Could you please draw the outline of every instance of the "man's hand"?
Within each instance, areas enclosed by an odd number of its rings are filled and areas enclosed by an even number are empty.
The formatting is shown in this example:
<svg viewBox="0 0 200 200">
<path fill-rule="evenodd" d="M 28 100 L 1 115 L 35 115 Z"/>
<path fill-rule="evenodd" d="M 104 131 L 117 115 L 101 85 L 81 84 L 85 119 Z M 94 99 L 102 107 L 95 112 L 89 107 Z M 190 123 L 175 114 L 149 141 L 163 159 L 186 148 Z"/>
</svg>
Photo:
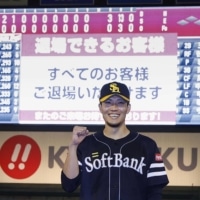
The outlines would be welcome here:
<svg viewBox="0 0 200 200">
<path fill-rule="evenodd" d="M 88 132 L 87 127 L 81 126 L 74 126 L 73 130 L 72 139 L 72 145 L 76 145 L 78 146 L 89 133 L 89 130 Z"/>
</svg>

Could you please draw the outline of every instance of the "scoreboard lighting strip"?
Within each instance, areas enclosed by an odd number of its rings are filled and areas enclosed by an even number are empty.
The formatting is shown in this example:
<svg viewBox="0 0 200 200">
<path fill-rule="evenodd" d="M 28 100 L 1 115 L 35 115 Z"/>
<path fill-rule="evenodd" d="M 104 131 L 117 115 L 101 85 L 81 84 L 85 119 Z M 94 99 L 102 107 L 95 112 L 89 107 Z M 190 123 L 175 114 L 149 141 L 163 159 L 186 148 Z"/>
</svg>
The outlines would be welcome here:
<svg viewBox="0 0 200 200">
<path fill-rule="evenodd" d="M 91 13 L 96 12 L 94 13 L 103 12 L 132 12 L 136 10 L 136 8 L 132 7 L 121 7 L 105 8 L 99 7 L 101 8 L 37 8 L 39 9 L 35 8 L 31 9 L 32 8 L 24 9 L 0 9 L 0 14 L 34 14 L 39 13 L 37 14 L 50 13 L 74 13 L 72 12 L 83 13 L 87 12 Z"/>
</svg>

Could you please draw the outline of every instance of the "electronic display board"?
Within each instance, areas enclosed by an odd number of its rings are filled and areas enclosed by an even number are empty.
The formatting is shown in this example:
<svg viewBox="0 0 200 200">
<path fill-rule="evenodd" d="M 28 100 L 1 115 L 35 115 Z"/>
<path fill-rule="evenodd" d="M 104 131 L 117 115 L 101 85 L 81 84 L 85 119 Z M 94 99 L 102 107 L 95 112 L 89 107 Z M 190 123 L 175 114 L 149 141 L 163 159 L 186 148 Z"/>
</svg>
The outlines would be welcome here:
<svg viewBox="0 0 200 200">
<path fill-rule="evenodd" d="M 30 8 L 0 9 L 0 123 L 5 124 L 86 124 L 100 125 L 104 123 L 98 109 L 98 99 L 101 86 L 107 82 L 118 81 L 125 83 L 130 90 L 132 110 L 127 117 L 127 125 L 178 125 L 182 124 L 191 125 L 200 125 L 200 7 L 194 7 L 121 7 L 57 8 Z"/>
</svg>

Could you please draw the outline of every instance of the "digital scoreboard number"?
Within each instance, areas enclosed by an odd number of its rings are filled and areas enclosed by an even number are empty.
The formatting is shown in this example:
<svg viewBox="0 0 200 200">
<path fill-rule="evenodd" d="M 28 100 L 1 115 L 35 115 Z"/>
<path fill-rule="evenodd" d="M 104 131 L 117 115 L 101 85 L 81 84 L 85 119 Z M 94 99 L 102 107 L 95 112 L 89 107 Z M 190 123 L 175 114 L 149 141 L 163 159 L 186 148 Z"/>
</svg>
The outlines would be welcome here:
<svg viewBox="0 0 200 200">
<path fill-rule="evenodd" d="M 23 10 L 22 9 L 20 13 L 18 10 L 11 10 L 1 14 L 1 20 L 0 24 L 2 33 L 15 33 L 32 34 L 36 33 L 41 34 L 49 34 L 84 33 L 120 33 L 127 32 L 131 33 L 134 32 L 143 31 L 144 17 L 144 11 L 136 12 L 135 9 L 126 10 L 126 9 L 111 10 L 106 8 L 99 8 L 89 9 L 82 8 L 84 9 L 43 9 Z M 139 19 L 139 21 L 135 19 Z"/>
<path fill-rule="evenodd" d="M 167 32 L 165 33 L 175 32 L 179 36 L 199 36 L 199 7 L 186 8 L 182 7 L 178 8 L 136 8 L 131 7 L 115 8 L 104 8 L 57 8 L 42 9 L 44 8 L 36 9 L 0 9 L 0 33 L 11 33 L 34 34 L 70 34 L 85 33 L 83 34 L 91 33 L 95 34 L 102 33 L 144 33 Z"/>
<path fill-rule="evenodd" d="M 126 41 L 123 45 L 124 53 L 118 56 L 118 53 L 112 54 L 105 53 L 101 55 L 112 60 L 120 56 L 122 60 L 131 58 L 131 53 L 125 55 L 125 46 L 129 45 L 136 60 L 143 56 L 142 59 L 149 59 L 149 56 L 155 56 L 155 66 L 158 61 L 162 68 L 162 63 L 159 54 L 166 52 L 164 56 L 169 56 L 166 50 L 160 51 L 151 55 L 150 50 L 148 55 L 141 51 L 137 56 L 134 52 L 135 38 L 140 42 L 145 40 L 149 42 L 154 38 L 154 51 L 156 47 L 155 39 L 164 38 L 170 43 L 167 44 L 177 51 L 172 57 L 176 56 L 175 75 L 177 79 L 172 88 L 175 93 L 174 103 L 170 108 L 170 113 L 174 112 L 176 116 L 173 122 L 169 122 L 166 118 L 162 121 L 160 117 L 157 117 L 157 121 L 150 120 L 138 121 L 139 124 L 200 124 L 200 35 L 200 7 L 178 7 L 174 8 L 166 7 L 122 7 L 107 7 L 93 8 L 34 8 L 0 9 L 0 123 L 54 123 L 51 119 L 48 121 L 37 120 L 38 113 L 41 109 L 38 102 L 38 107 L 30 108 L 31 112 L 35 116 L 28 120 L 30 115 L 24 113 L 28 113 L 31 102 L 31 98 L 35 98 L 33 93 L 28 98 L 30 102 L 29 106 L 24 97 L 26 93 L 24 85 L 26 81 L 28 82 L 31 76 L 27 78 L 24 72 L 26 68 L 38 67 L 38 71 L 44 74 L 53 69 L 58 67 L 56 61 L 52 67 L 50 63 L 46 68 L 46 72 L 42 70 L 41 66 L 28 66 L 28 61 L 33 61 L 38 60 L 45 63 L 44 60 L 52 57 L 60 63 L 60 59 L 64 61 L 64 51 L 73 64 L 73 56 L 82 59 L 85 54 L 81 54 L 80 46 L 85 47 L 91 53 L 93 50 L 93 55 L 88 53 L 88 63 L 81 65 L 70 65 L 68 70 L 66 70 L 71 79 L 74 75 L 73 70 L 80 70 L 80 67 L 91 68 L 93 72 L 95 68 L 93 61 L 94 57 L 100 60 L 100 54 L 95 53 L 95 47 L 99 46 L 98 51 L 102 50 L 105 41 L 111 41 L 115 40 L 117 50 L 119 42 Z M 160 116 L 163 110 L 167 112 L 164 105 L 163 108 L 155 108 L 155 112 Z M 53 44 L 59 54 L 48 54 L 47 47 L 51 53 Z M 46 46 L 40 46 L 40 50 L 43 54 L 36 52 L 35 47 L 39 45 L 39 41 Z M 172 41 L 168 40 L 169 34 L 173 34 Z M 86 89 L 88 97 L 92 98 L 87 87 Z M 96 109 L 96 103 L 90 107 L 92 110 Z M 67 48 L 71 50 L 71 54 L 66 53 Z M 62 87 L 73 89 L 72 85 Z M 66 42 L 66 46 L 58 44 L 60 40 L 62 44 Z M 157 44 L 158 47 L 161 43 L 161 39 Z M 71 123 L 66 121 L 59 122 L 61 123 Z M 133 120 L 130 124 L 138 123 Z M 134 70 L 134 66 L 127 66 Z M 51 83 L 51 79 L 45 81 Z M 98 120 L 92 123 L 98 124 Z M 70 118 L 69 113 L 65 114 Z M 27 45 L 32 45 L 30 49 Z M 174 35 L 177 37 L 174 41 Z M 78 90 L 82 89 L 77 86 Z M 84 122 L 89 124 L 90 121 Z M 59 123 L 57 119 L 55 123 Z M 87 82 L 92 85 L 93 83 Z"/>
<path fill-rule="evenodd" d="M 20 85 L 19 87 L 20 71 L 20 63 L 21 41 L 21 34 L 0 34 L 0 120 L 3 122 L 18 122 L 19 96 L 19 91 Z"/>
</svg>

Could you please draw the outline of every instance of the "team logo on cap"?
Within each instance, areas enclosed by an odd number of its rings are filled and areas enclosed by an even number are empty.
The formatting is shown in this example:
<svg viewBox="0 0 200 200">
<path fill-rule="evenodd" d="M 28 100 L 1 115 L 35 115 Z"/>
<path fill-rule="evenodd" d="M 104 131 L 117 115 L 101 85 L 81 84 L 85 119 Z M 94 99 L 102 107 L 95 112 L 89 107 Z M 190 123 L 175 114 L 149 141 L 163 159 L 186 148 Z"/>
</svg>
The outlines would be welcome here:
<svg viewBox="0 0 200 200">
<path fill-rule="evenodd" d="M 126 101 L 130 102 L 129 101 L 129 91 L 126 85 L 125 85 L 121 83 L 113 82 L 111 83 L 105 84 L 102 88 L 100 94 L 100 99 L 99 97 L 100 102 L 102 102 L 108 99 L 109 98 L 113 95 L 118 95 Z"/>
<path fill-rule="evenodd" d="M 116 83 L 111 83 L 110 85 L 110 89 L 112 93 L 120 93 L 119 87 L 118 87 Z"/>
</svg>

